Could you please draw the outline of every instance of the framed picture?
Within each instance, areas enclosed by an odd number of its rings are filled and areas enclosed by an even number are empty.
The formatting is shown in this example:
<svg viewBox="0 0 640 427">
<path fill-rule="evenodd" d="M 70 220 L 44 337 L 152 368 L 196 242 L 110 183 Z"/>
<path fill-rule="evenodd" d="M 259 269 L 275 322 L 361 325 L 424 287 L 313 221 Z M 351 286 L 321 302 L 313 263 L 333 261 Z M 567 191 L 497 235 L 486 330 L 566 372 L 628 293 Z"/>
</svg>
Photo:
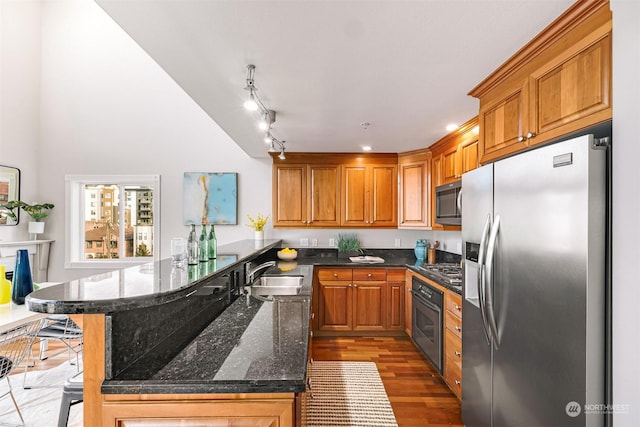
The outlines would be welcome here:
<svg viewBox="0 0 640 427">
<path fill-rule="evenodd" d="M 195 172 L 184 172 L 183 195 L 184 199 L 183 208 L 184 225 L 198 224 L 224 224 L 237 225 L 237 173 L 217 173 Z"/>
</svg>

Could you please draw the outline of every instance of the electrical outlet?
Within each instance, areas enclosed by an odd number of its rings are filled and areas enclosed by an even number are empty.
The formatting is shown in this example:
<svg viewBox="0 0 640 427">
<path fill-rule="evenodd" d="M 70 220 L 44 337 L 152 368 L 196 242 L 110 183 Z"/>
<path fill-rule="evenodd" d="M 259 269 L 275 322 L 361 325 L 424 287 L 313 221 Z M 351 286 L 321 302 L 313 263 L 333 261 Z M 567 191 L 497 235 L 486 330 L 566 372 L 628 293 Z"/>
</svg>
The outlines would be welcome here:
<svg viewBox="0 0 640 427">
<path fill-rule="evenodd" d="M 311 241 L 311 246 L 316 247 L 318 246 L 318 242 L 317 238 L 312 238 Z"/>
<path fill-rule="evenodd" d="M 300 246 L 303 247 L 308 247 L 309 245 L 309 239 L 307 238 L 301 238 L 300 241 Z"/>
<path fill-rule="evenodd" d="M 395 247 L 397 248 L 401 247 L 401 240 L 400 238 L 396 238 L 395 241 Z"/>
<path fill-rule="evenodd" d="M 329 246 L 331 247 L 335 247 L 335 240 L 334 238 L 330 238 L 329 241 Z"/>
</svg>

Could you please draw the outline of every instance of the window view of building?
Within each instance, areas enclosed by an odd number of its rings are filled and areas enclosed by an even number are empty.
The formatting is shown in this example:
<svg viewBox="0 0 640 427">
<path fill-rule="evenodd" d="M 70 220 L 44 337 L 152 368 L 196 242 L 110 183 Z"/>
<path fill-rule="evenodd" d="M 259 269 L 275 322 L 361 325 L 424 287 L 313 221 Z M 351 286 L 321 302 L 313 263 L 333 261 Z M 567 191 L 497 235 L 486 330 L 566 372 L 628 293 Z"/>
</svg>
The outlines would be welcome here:
<svg viewBox="0 0 640 427">
<path fill-rule="evenodd" d="M 148 257 L 153 256 L 153 188 L 141 186 L 132 186 L 109 184 L 86 184 L 84 188 L 84 239 L 85 243 L 84 252 L 84 259 L 117 259 L 123 257 Z"/>
</svg>

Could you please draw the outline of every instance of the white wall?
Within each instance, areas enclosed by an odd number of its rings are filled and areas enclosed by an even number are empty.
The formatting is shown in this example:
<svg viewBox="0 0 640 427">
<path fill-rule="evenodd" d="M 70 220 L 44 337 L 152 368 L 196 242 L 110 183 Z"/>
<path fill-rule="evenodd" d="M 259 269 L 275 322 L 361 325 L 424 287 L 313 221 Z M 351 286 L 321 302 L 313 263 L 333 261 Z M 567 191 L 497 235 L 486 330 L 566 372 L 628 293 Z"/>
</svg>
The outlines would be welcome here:
<svg viewBox="0 0 640 427">
<path fill-rule="evenodd" d="M 0 0 L 0 164 L 19 168 L 21 172 L 21 200 L 36 201 L 38 174 L 36 152 L 38 148 L 39 128 L 40 66 L 40 42 L 41 36 L 40 3 L 34 1 Z M 18 226 L 0 226 L 0 240 L 14 241 L 26 234 L 26 221 L 22 221 Z M 21 212 L 21 219 L 26 218 L 25 214 Z"/>
<path fill-rule="evenodd" d="M 55 239 L 51 257 L 50 280 L 69 280 L 98 271 L 64 270 L 64 175 L 94 173 L 136 173 L 161 175 L 161 236 L 162 258 L 169 255 L 168 241 L 175 236 L 186 236 L 187 230 L 182 224 L 182 175 L 184 171 L 239 172 L 239 226 L 216 226 L 219 244 L 253 237 L 252 230 L 246 227 L 246 214 L 271 213 L 271 160 L 250 158 L 218 127 L 142 49 L 93 2 L 78 0 L 46 1 L 43 5 L 41 127 L 41 141 L 36 160 L 40 170 L 38 192 L 41 199 L 55 203 L 57 207 L 47 221 L 46 237 Z M 403 247 L 413 247 L 417 238 L 432 238 L 433 233 L 395 230 L 369 231 L 356 230 L 365 246 L 387 248 L 394 247 L 396 237 L 400 238 Z M 265 233 L 267 238 L 284 238 L 289 246 L 298 247 L 300 238 L 318 239 L 319 247 L 328 247 L 329 238 L 344 230 L 273 230 L 270 223 Z M 439 233 L 446 249 L 455 252 L 461 233 Z"/>
<path fill-rule="evenodd" d="M 614 104 L 613 137 L 613 327 L 613 402 L 622 406 L 614 409 L 614 427 L 640 426 L 640 396 L 637 385 L 640 380 L 640 366 L 638 357 L 640 349 L 640 311 L 638 307 L 638 295 L 640 284 L 638 277 L 640 230 L 638 223 L 640 216 L 640 170 L 637 163 L 640 158 L 640 146 L 636 127 L 639 119 L 638 104 L 640 97 L 640 86 L 638 82 L 640 74 L 640 3 L 636 0 L 613 0 L 611 4 L 613 13 L 613 93 Z"/>
</svg>

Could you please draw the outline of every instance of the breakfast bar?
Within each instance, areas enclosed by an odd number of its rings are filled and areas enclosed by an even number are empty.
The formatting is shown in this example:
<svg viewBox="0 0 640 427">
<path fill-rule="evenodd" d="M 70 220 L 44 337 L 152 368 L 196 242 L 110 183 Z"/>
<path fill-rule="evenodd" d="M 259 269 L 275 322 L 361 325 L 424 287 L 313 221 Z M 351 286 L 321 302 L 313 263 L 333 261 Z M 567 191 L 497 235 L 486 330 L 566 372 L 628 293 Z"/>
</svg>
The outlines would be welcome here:
<svg viewBox="0 0 640 427">
<path fill-rule="evenodd" d="M 272 259 L 273 251 L 281 242 L 267 240 L 257 248 L 254 241 L 244 241 L 219 247 L 217 260 L 181 268 L 173 266 L 170 259 L 144 264 L 43 289 L 32 293 L 27 300 L 28 310 L 44 313 L 82 314 L 84 334 L 84 422 L 85 426 L 104 425 L 140 425 L 151 422 L 157 425 L 176 423 L 197 416 L 199 420 L 238 422 L 247 417 L 272 425 L 288 426 L 296 424 L 296 407 L 305 388 L 308 352 L 312 267 L 302 265 L 286 272 L 304 277 L 300 292 L 293 296 L 257 297 L 245 295 L 246 265 L 256 265 Z"/>
</svg>

